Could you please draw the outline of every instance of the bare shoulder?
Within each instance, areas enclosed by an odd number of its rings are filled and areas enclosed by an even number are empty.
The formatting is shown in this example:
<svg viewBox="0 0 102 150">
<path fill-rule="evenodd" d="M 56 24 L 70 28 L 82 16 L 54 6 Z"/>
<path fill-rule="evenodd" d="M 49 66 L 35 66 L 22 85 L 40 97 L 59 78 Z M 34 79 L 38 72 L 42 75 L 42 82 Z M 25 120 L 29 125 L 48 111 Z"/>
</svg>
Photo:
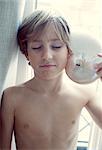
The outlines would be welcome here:
<svg viewBox="0 0 102 150">
<path fill-rule="evenodd" d="M 77 85 L 77 89 L 87 98 L 88 102 L 91 100 L 93 100 L 97 98 L 97 92 L 98 82 L 99 84 L 98 80 L 97 80 L 93 82 L 88 84 L 84 84 L 80 85 L 82 84 Z"/>
<path fill-rule="evenodd" d="M 6 88 L 2 93 L 1 100 L 1 105 L 12 105 L 13 108 L 15 104 L 16 105 L 18 102 L 21 96 L 22 97 L 23 97 L 27 91 L 26 84 L 22 84 L 20 85 L 14 86 Z"/>
<path fill-rule="evenodd" d="M 13 87 L 8 87 L 10 88 L 6 88 L 3 92 L 1 98 L 1 110 L 6 109 L 6 110 L 9 109 L 13 109 L 13 108 L 15 104 L 15 99 L 14 99 L 16 91 L 15 93 L 15 89 L 17 88 Z"/>
<path fill-rule="evenodd" d="M 18 92 L 19 94 L 23 91 L 20 91 L 23 89 L 23 85 L 18 85 L 20 86 L 15 86 L 9 87 L 4 90 L 2 94 L 3 97 L 12 98 L 13 96 L 17 96 Z"/>
</svg>

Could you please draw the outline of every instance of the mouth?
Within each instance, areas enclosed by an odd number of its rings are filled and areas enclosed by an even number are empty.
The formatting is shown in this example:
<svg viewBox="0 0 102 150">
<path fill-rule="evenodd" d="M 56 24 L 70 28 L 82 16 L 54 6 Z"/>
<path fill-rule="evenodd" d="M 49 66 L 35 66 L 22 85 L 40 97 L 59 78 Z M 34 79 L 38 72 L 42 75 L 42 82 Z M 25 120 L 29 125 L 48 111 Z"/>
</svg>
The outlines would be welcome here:
<svg viewBox="0 0 102 150">
<path fill-rule="evenodd" d="M 40 65 L 41 68 L 48 68 L 55 67 L 57 65 L 50 64 L 46 64 L 44 65 Z"/>
</svg>

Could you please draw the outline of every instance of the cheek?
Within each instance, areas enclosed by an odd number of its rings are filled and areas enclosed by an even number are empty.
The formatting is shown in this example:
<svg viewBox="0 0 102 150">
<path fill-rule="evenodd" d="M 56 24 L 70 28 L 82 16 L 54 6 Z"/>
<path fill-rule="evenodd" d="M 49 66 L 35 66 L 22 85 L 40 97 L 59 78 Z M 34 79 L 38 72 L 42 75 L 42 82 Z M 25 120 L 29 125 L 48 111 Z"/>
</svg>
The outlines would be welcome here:
<svg viewBox="0 0 102 150">
<path fill-rule="evenodd" d="M 37 57 L 33 54 L 34 55 L 28 55 L 30 63 L 33 68 L 37 66 L 35 65 L 38 65 L 39 61 L 39 57 Z"/>
<path fill-rule="evenodd" d="M 29 59 L 31 60 L 30 61 L 33 66 L 35 66 L 39 64 L 40 62 L 39 58 L 37 57 L 33 57 Z"/>
<path fill-rule="evenodd" d="M 67 62 L 67 54 L 69 53 L 66 52 L 64 53 L 63 53 L 59 56 L 58 57 L 59 59 L 59 63 L 63 65 L 61 66 L 65 66 Z"/>
<path fill-rule="evenodd" d="M 68 51 L 66 50 L 62 55 L 62 60 L 65 62 L 67 62 L 68 55 Z"/>
</svg>

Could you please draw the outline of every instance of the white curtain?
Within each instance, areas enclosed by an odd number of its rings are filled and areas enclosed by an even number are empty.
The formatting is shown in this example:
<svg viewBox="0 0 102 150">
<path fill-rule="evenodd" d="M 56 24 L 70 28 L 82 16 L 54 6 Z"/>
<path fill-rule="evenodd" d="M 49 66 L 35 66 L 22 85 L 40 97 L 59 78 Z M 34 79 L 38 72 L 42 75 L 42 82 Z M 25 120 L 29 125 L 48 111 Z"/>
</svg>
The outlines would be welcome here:
<svg viewBox="0 0 102 150">
<path fill-rule="evenodd" d="M 3 90 L 3 89 L 18 82 L 23 82 L 24 78 L 25 80 L 26 72 L 26 61 L 24 57 L 21 54 L 18 49 L 16 38 L 17 30 L 18 27 L 23 18 L 24 17 L 28 15 L 34 10 L 34 6 L 35 2 L 34 0 L 0 0 L 0 96 Z M 16 73 L 21 71 L 20 67 L 23 65 L 22 69 L 23 67 L 22 79 L 21 76 L 19 78 L 19 72 L 18 74 Z"/>
</svg>

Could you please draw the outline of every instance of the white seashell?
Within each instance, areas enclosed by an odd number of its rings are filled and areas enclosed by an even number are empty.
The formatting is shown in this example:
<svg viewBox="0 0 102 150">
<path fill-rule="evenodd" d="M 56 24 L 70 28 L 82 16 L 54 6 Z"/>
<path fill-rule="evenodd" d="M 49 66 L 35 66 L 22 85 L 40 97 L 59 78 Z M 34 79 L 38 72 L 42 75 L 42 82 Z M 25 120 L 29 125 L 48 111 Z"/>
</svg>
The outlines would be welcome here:
<svg viewBox="0 0 102 150">
<path fill-rule="evenodd" d="M 98 73 L 97 75 L 94 65 L 95 67 L 96 61 L 95 63 L 96 59 L 92 60 L 88 61 L 90 60 L 84 59 L 80 59 L 74 56 L 73 55 L 70 61 L 70 65 L 69 68 L 68 75 L 72 80 L 78 83 L 84 84 L 86 83 L 90 83 L 94 81 L 98 78 L 99 78 Z M 102 62 L 102 58 L 98 58 L 98 63 L 100 59 L 100 62 Z"/>
<path fill-rule="evenodd" d="M 77 34 L 73 36 L 71 40 L 71 48 L 73 52 L 73 56 L 69 59 L 69 66 L 67 72 L 68 76 L 74 81 L 81 84 L 90 83 L 94 81 L 98 78 L 99 78 L 98 74 L 96 72 L 95 68 L 95 64 L 102 62 L 102 58 L 98 57 L 97 54 L 101 52 L 102 54 L 102 50 L 100 45 L 98 41 L 92 38 L 88 35 Z"/>
</svg>

